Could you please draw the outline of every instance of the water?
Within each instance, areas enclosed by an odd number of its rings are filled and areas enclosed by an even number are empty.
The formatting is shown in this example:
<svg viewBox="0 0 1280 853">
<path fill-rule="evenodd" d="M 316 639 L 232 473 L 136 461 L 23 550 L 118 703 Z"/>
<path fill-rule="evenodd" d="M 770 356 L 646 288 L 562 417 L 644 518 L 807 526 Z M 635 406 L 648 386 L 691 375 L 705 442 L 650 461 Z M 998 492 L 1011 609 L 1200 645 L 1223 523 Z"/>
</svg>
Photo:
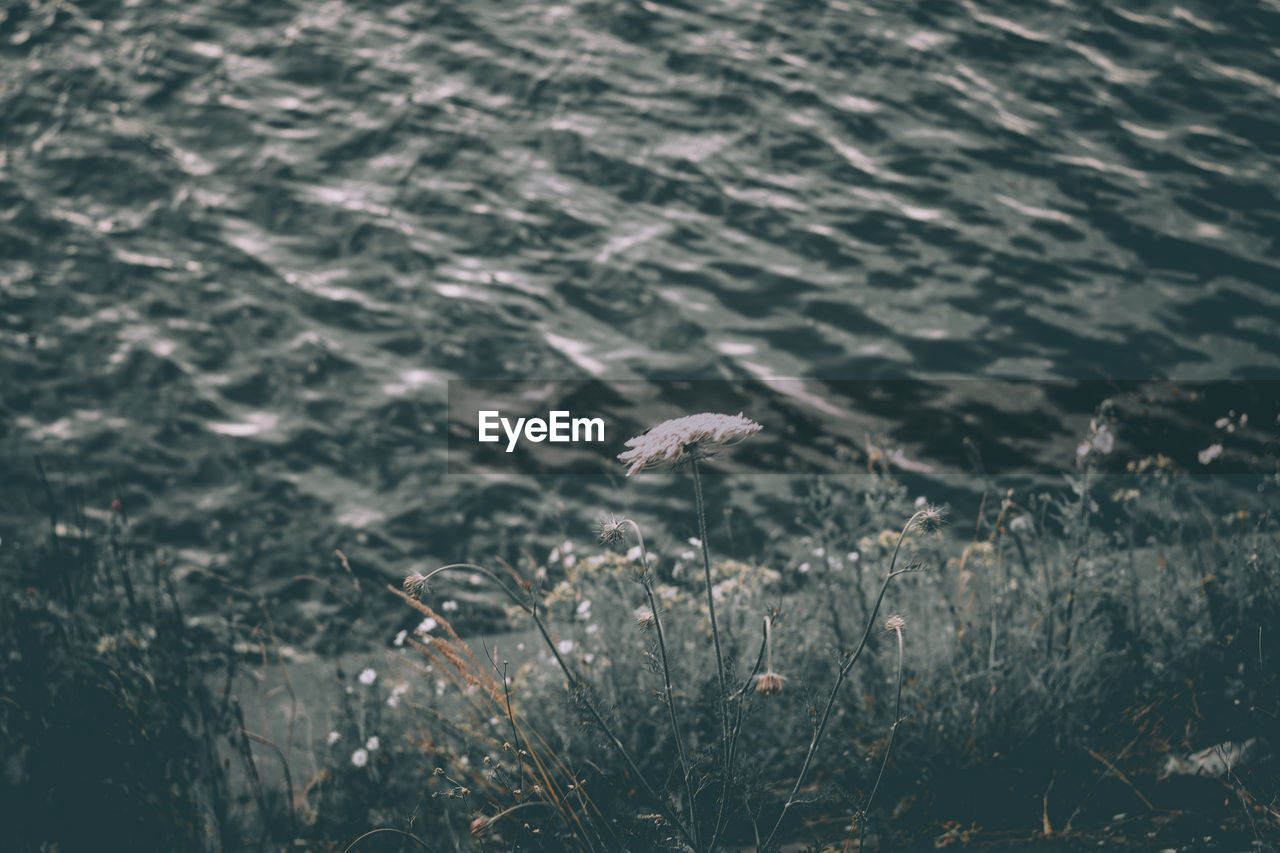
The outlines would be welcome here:
<svg viewBox="0 0 1280 853">
<path fill-rule="evenodd" d="M 389 578 L 411 566 L 516 547 L 529 534 L 577 534 L 602 501 L 666 501 L 670 495 L 612 483 L 547 491 L 532 481 L 476 484 L 443 479 L 445 383 L 452 378 L 864 376 L 1105 377 L 1207 379 L 1280 376 L 1280 200 L 1280 3 L 1002 2 L 440 3 L 130 2 L 11 3 L 0 14 L 0 437 L 5 449 L 5 514 L 39 501 L 32 452 L 101 520 L 115 497 L 143 534 L 179 551 L 183 567 L 212 568 L 317 615 L 333 611 L 297 574 L 335 571 L 329 552 L 342 546 L 362 572 Z"/>
</svg>

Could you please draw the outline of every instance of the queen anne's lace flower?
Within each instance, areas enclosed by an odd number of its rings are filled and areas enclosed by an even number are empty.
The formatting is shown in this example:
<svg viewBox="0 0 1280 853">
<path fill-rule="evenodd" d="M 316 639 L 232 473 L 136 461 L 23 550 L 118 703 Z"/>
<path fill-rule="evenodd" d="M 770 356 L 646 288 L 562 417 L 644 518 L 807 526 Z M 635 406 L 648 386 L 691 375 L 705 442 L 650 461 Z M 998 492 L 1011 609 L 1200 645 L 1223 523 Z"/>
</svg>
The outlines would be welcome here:
<svg viewBox="0 0 1280 853">
<path fill-rule="evenodd" d="M 695 451 L 705 453 L 733 445 L 761 429 L 761 425 L 739 414 L 735 415 L 701 413 L 662 422 L 642 435 L 630 439 L 625 443 L 630 449 L 618 455 L 618 459 L 628 466 L 627 475 L 630 476 L 644 469 L 681 461 Z"/>
</svg>

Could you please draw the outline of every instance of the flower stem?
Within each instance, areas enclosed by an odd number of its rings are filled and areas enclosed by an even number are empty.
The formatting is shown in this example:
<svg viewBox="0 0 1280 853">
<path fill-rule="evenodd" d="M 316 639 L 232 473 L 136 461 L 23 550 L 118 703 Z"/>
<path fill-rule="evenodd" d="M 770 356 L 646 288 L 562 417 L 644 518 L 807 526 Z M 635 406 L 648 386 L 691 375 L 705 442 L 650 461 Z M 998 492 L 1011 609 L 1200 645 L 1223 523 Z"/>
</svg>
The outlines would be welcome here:
<svg viewBox="0 0 1280 853">
<path fill-rule="evenodd" d="M 642 582 L 653 618 L 657 637 L 664 680 L 665 697 L 673 735 L 676 745 L 686 792 L 689 802 L 691 829 L 694 839 L 694 850 L 700 850 L 700 833 L 696 810 L 695 798 L 691 778 L 692 770 L 683 741 L 674 704 L 672 685 L 664 634 L 657 602 L 654 595 L 648 568 L 648 556 L 641 530 L 634 520 L 627 518 L 619 524 L 629 524 L 636 535 L 641 554 Z"/>
<path fill-rule="evenodd" d="M 699 535 L 703 559 L 707 601 L 716 659 L 719 685 L 722 737 L 724 744 L 726 759 L 728 758 L 728 746 L 727 713 L 725 702 L 727 695 L 726 677 L 715 609 L 710 558 L 706 527 L 705 504 L 698 461 L 698 457 L 693 455 L 691 465 L 695 487 L 695 493 L 699 526 Z"/>
<path fill-rule="evenodd" d="M 699 536 L 703 558 L 707 602 L 715 652 L 719 685 L 719 707 L 724 763 L 722 771 L 724 775 L 722 790 L 715 829 L 709 851 L 713 853 L 722 827 L 726 802 L 731 781 L 734 752 L 729 726 L 727 700 L 728 696 L 727 681 L 715 609 L 709 549 L 706 522 L 705 504 L 697 454 L 691 460 L 699 526 Z"/>
<path fill-rule="evenodd" d="M 736 709 L 734 723 L 730 732 L 730 767 L 736 762 L 737 752 L 745 705 L 748 700 L 750 687 L 766 657 L 766 648 L 769 643 L 769 617 L 765 617 L 765 629 L 762 634 L 762 640 L 755 662 L 742 687 L 733 694 L 730 698 L 738 703 Z M 724 829 L 725 806 L 728 795 L 729 780 L 726 776 L 718 811 L 716 824 L 708 850 L 714 851 L 720 836 Z"/>
<path fill-rule="evenodd" d="M 465 569 L 481 573 L 490 580 L 510 598 L 515 604 L 529 614 L 552 655 L 572 688 L 578 689 L 584 705 L 605 735 L 610 744 L 622 759 L 646 793 L 680 835 L 690 843 L 694 843 L 691 834 L 661 796 L 653 789 L 620 740 L 595 706 L 588 693 L 586 683 L 564 660 L 537 610 L 536 603 L 530 604 L 525 602 L 505 584 L 497 574 L 485 567 L 469 563 L 457 563 L 438 568 L 421 578 L 420 582 L 424 584 L 436 575 L 448 570 Z M 393 587 L 389 587 L 398 594 L 406 595 Z"/>
<path fill-rule="evenodd" d="M 910 570 L 895 571 L 896 562 L 905 536 L 923 515 L 924 511 L 919 511 L 910 518 L 898 538 L 891 561 L 889 569 L 867 621 L 859 645 L 840 665 L 837 676 L 813 736 L 801 770 L 785 803 L 761 850 L 767 850 L 795 802 L 798 794 L 827 727 L 839 690 L 848 674 L 864 650 L 883 599 L 891 582 L 896 576 Z"/>
<path fill-rule="evenodd" d="M 890 729 L 889 737 L 880 769 L 870 794 L 862 810 L 862 816 L 859 822 L 859 850 L 864 849 L 864 839 L 868 816 L 888 763 L 899 724 L 904 721 L 901 715 L 901 700 L 903 676 L 903 636 L 901 627 L 895 627 L 898 653 L 897 660 L 897 682 L 894 713 L 894 721 Z"/>
</svg>

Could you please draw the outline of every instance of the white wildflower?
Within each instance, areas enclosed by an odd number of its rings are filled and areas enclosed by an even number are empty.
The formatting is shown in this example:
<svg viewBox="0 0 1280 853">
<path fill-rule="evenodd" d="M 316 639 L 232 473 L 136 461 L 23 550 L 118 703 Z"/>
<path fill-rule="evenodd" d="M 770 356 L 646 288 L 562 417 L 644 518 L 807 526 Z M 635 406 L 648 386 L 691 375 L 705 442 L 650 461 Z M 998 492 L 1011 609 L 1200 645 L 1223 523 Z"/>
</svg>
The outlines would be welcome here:
<svg viewBox="0 0 1280 853">
<path fill-rule="evenodd" d="M 368 752 L 363 748 L 358 748 L 351 754 L 351 762 L 356 768 L 361 768 L 367 765 L 369 757 Z"/>
<path fill-rule="evenodd" d="M 585 619 L 590 616 L 591 602 L 588 598 L 578 604 L 575 611 L 578 618 Z"/>
<path fill-rule="evenodd" d="M 365 747 L 370 752 L 378 750 L 380 746 L 380 740 L 376 735 L 368 738 Z"/>
<path fill-rule="evenodd" d="M 689 457 L 691 451 L 702 454 L 733 445 L 761 429 L 761 425 L 744 417 L 741 413 L 734 415 L 702 413 L 662 422 L 644 434 L 630 439 L 625 444 L 630 449 L 618 455 L 618 459 L 628 466 L 627 477 L 645 469 L 681 461 Z"/>
<path fill-rule="evenodd" d="M 1083 458 L 1095 451 L 1104 455 L 1108 454 L 1114 449 L 1115 437 L 1108 424 L 1104 423 L 1100 424 L 1095 419 L 1090 422 L 1091 435 L 1088 439 L 1077 447 L 1077 456 Z"/>
<path fill-rule="evenodd" d="M 573 558 L 575 547 L 572 541 L 566 540 L 553 548 L 549 555 L 548 560 L 549 563 L 562 562 L 569 563 Z"/>
<path fill-rule="evenodd" d="M 588 635 L 592 635 L 598 632 L 599 628 L 599 624 L 593 623 L 588 625 L 585 630 Z"/>
<path fill-rule="evenodd" d="M 420 634 L 426 634 L 432 632 L 438 625 L 438 621 L 430 617 L 425 617 L 415 629 L 415 633 Z"/>
<path fill-rule="evenodd" d="M 560 654 L 567 654 L 573 650 L 574 646 L 574 641 L 567 639 L 557 642 L 557 649 Z"/>
<path fill-rule="evenodd" d="M 393 641 L 393 644 L 398 647 L 402 647 L 407 637 L 407 630 L 401 630 L 396 635 Z"/>
<path fill-rule="evenodd" d="M 1098 427 L 1092 442 L 1094 449 L 1105 455 L 1110 453 L 1114 447 L 1114 434 L 1106 424 L 1103 424 Z"/>
<path fill-rule="evenodd" d="M 371 685 L 376 681 L 377 675 L 376 671 L 371 668 L 367 668 L 362 670 L 358 677 L 361 684 L 367 685 Z"/>
<path fill-rule="evenodd" d="M 628 550 L 626 554 L 627 559 L 632 562 L 636 562 L 640 560 L 644 551 L 639 545 L 635 545 Z"/>
<path fill-rule="evenodd" d="M 330 746 L 334 745 L 340 738 L 340 733 L 335 730 L 329 732 L 327 739 L 327 744 Z"/>
<path fill-rule="evenodd" d="M 811 567 L 810 562 L 804 562 L 799 565 L 798 570 L 801 573 L 806 573 L 810 571 Z"/>
<path fill-rule="evenodd" d="M 445 612 L 451 612 L 456 611 L 460 608 L 458 602 L 454 600 L 447 600 L 441 603 L 441 610 Z"/>
<path fill-rule="evenodd" d="M 1223 454 L 1224 450 L 1223 445 L 1216 442 L 1198 453 L 1198 459 L 1201 465 L 1208 465 Z"/>
</svg>

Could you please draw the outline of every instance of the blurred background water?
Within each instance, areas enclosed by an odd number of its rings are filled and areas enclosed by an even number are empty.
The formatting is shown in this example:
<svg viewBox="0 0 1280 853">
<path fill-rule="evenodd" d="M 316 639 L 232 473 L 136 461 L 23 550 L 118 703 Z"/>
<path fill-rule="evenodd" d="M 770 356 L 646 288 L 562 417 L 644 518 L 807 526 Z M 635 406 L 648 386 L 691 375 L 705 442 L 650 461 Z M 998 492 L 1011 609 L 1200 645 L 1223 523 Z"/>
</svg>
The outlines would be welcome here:
<svg viewBox="0 0 1280 853">
<path fill-rule="evenodd" d="M 4 518 L 42 505 L 32 454 L 101 522 L 115 498 L 139 533 L 177 552 L 182 567 L 214 568 L 261 593 L 323 616 L 325 592 L 294 577 L 333 568 L 332 549 L 344 548 L 357 571 L 389 579 L 414 566 L 512 551 L 540 537 L 583 536 L 597 508 L 662 507 L 688 497 L 661 484 L 465 480 L 444 477 L 446 381 L 461 378 L 1055 377 L 1209 379 L 1280 377 L 1280 2 L 1242 2 L 700 2 L 366 2 L 360 1 L 9 2 L 0 13 L 0 396 Z"/>
</svg>

